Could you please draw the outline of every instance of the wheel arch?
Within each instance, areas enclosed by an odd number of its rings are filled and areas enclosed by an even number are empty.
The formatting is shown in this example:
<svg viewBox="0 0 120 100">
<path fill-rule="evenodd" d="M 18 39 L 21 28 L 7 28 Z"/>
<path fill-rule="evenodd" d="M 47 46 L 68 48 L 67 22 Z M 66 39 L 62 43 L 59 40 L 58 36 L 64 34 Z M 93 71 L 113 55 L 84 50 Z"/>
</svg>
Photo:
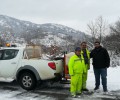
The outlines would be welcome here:
<svg viewBox="0 0 120 100">
<path fill-rule="evenodd" d="M 33 67 L 29 65 L 25 65 L 25 66 L 19 68 L 16 74 L 16 80 L 19 80 L 20 76 L 23 72 L 28 72 L 32 73 L 35 77 L 37 81 L 41 80 L 40 76 L 37 70 Z"/>
</svg>

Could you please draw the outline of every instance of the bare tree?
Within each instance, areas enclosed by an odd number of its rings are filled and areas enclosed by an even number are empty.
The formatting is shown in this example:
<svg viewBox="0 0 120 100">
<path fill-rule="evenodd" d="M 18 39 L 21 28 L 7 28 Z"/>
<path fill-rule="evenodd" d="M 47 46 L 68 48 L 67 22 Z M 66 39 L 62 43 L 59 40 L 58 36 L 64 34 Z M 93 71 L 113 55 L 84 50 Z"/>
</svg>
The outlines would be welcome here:
<svg viewBox="0 0 120 100">
<path fill-rule="evenodd" d="M 107 48 L 116 54 L 119 54 L 120 52 L 120 18 L 116 23 L 110 26 L 110 35 L 106 37 L 104 43 Z"/>
<path fill-rule="evenodd" d="M 87 26 L 88 26 L 88 31 L 92 36 L 92 42 L 94 42 L 97 36 L 97 30 L 96 26 L 94 22 L 90 22 Z"/>
<path fill-rule="evenodd" d="M 92 35 L 92 42 L 94 42 L 97 38 L 101 43 L 104 37 L 105 37 L 107 33 L 108 25 L 106 21 L 104 20 L 102 16 L 99 16 L 96 20 L 92 21 L 88 24 L 87 23 L 88 29 L 88 33 Z"/>
<path fill-rule="evenodd" d="M 111 32 L 111 34 L 118 35 L 120 35 L 120 17 L 119 19 L 115 24 L 110 26 Z"/>
<path fill-rule="evenodd" d="M 44 37 L 45 35 L 42 30 L 43 29 L 40 28 L 36 29 L 28 29 L 25 31 L 23 32 L 25 33 L 21 33 L 21 37 L 24 38 L 27 43 L 30 43 L 32 39 L 38 39 L 39 38 L 40 39 Z M 38 44 L 38 43 L 37 42 L 37 44 Z"/>
</svg>

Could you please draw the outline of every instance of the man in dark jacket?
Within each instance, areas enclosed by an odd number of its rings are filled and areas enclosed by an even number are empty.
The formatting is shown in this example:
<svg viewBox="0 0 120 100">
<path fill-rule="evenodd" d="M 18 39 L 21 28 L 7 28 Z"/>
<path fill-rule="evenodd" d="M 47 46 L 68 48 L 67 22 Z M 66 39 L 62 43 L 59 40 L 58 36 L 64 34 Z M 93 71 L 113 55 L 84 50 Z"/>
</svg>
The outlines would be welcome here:
<svg viewBox="0 0 120 100">
<path fill-rule="evenodd" d="M 108 53 L 106 49 L 101 46 L 99 41 L 96 41 L 95 43 L 95 47 L 91 52 L 90 57 L 93 58 L 93 66 L 95 78 L 95 83 L 96 81 L 95 85 L 96 85 L 94 89 L 94 90 L 98 90 L 99 89 L 100 81 L 100 76 L 101 76 L 103 88 L 104 93 L 105 92 L 109 91 L 107 89 L 107 68 L 109 67 L 110 63 L 110 58 Z"/>
</svg>

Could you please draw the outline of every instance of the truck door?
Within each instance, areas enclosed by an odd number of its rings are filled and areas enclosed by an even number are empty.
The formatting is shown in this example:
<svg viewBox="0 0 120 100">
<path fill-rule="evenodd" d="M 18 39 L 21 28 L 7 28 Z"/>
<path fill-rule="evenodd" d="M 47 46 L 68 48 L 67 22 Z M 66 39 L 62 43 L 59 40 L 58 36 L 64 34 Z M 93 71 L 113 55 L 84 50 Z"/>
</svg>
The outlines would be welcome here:
<svg viewBox="0 0 120 100">
<path fill-rule="evenodd" d="M 18 67 L 19 57 L 16 55 L 18 54 L 18 50 L 12 49 L 3 49 L 5 50 L 0 50 L 1 54 L 0 63 L 0 77 L 6 78 L 10 78 L 13 77 L 16 71 L 17 65 Z"/>
</svg>

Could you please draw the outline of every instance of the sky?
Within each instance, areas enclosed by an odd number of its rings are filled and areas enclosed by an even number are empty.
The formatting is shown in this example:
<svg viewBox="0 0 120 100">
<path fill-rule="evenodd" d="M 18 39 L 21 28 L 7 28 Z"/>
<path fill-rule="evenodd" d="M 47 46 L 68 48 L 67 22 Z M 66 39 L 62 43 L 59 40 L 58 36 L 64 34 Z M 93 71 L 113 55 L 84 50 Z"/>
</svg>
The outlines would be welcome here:
<svg viewBox="0 0 120 100">
<path fill-rule="evenodd" d="M 111 24 L 118 20 L 120 16 L 120 0 L 0 0 L 0 15 L 5 15 L 19 19 L 33 22 L 34 23 L 41 24 L 48 23 L 52 23 L 61 24 L 75 29 L 81 31 L 86 32 L 87 30 L 87 24 L 91 21 L 95 20 L 96 19 L 100 16 L 102 16 L 104 20 Z"/>
</svg>

